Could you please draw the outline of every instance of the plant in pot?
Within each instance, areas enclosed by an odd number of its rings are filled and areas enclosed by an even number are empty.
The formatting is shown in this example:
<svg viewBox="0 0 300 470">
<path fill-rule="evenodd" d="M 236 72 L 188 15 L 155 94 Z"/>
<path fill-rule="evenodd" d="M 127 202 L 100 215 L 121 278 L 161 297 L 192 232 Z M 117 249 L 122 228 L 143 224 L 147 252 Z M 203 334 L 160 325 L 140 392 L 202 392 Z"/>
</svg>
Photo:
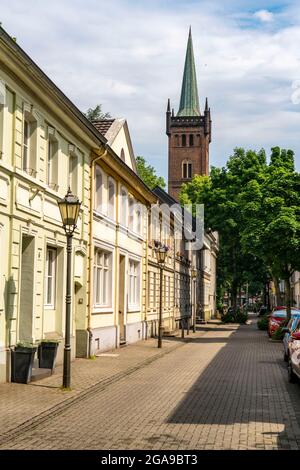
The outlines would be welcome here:
<svg viewBox="0 0 300 470">
<path fill-rule="evenodd" d="M 29 342 L 18 342 L 15 347 L 11 352 L 11 382 L 23 383 L 27 384 L 31 380 L 32 370 L 35 353 L 38 347 Z"/>
<path fill-rule="evenodd" d="M 38 352 L 39 364 L 39 368 L 44 368 L 49 369 L 53 372 L 55 365 L 55 363 L 59 342 L 60 341 L 51 339 L 47 340 L 45 339 L 43 340 L 42 340 L 39 346 Z"/>
</svg>

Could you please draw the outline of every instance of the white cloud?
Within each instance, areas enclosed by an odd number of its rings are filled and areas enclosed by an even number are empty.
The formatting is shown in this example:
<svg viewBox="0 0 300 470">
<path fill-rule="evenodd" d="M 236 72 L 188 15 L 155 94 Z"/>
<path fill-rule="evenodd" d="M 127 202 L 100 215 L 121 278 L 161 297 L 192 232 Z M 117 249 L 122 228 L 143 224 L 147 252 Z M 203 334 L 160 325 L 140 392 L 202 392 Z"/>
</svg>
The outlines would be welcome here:
<svg viewBox="0 0 300 470">
<path fill-rule="evenodd" d="M 272 22 L 274 19 L 274 15 L 272 12 L 262 9 L 264 10 L 259 10 L 254 13 L 254 17 L 258 18 L 260 21 L 265 22 Z"/>
<path fill-rule="evenodd" d="M 264 147 L 268 149 L 273 145 L 291 146 L 299 155 L 300 104 L 292 104 L 292 82 L 300 78 L 300 8 L 295 1 L 292 10 L 286 9 L 275 17 L 284 17 L 283 26 L 279 20 L 277 29 L 261 29 L 254 25 L 241 26 L 238 17 L 242 14 L 236 1 L 226 2 L 226 8 L 232 7 L 227 15 L 222 2 L 201 2 L 177 0 L 177 9 L 168 1 L 141 2 L 134 0 L 84 0 L 52 0 L 50 9 L 42 2 L 26 0 L 26 9 L 20 0 L 0 1 L 1 19 L 4 27 L 67 95 L 83 111 L 99 103 L 114 116 L 127 117 L 136 154 L 144 155 L 165 177 L 167 172 L 167 138 L 165 134 L 165 112 L 168 97 L 177 112 L 178 107 L 188 30 L 191 23 L 192 29 L 200 99 L 202 107 L 208 95 L 213 121 L 213 137 L 211 147 L 211 164 L 223 165 L 235 146 Z"/>
</svg>

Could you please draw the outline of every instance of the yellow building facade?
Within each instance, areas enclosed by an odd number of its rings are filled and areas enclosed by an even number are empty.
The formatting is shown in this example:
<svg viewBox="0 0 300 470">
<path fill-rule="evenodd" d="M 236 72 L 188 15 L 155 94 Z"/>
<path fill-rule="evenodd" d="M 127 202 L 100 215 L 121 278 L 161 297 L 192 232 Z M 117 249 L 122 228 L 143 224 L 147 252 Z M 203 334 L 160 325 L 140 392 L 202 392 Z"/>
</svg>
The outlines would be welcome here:
<svg viewBox="0 0 300 470">
<path fill-rule="evenodd" d="M 177 225 L 176 217 L 165 217 L 160 206 L 170 202 L 165 191 L 151 191 L 137 175 L 134 154 L 126 119 L 113 119 L 91 123 L 36 65 L 2 28 L 0 28 L 0 240 L 1 252 L 0 275 L 0 382 L 10 381 L 11 351 L 19 341 L 37 344 L 43 339 L 59 340 L 57 363 L 62 363 L 65 330 L 66 256 L 66 240 L 57 203 L 66 193 L 69 186 L 81 202 L 79 220 L 73 239 L 72 268 L 72 308 L 71 335 L 72 357 L 86 357 L 156 335 L 158 331 L 160 288 L 160 270 L 156 256 L 156 242 L 165 243 L 169 248 L 163 270 L 162 300 L 164 334 L 171 334 L 179 327 L 179 317 L 193 317 L 202 291 L 205 298 L 206 315 L 209 319 L 215 312 L 215 264 L 211 264 L 206 276 L 201 253 L 192 252 L 185 240 L 176 238 Z M 211 238 L 207 242 L 208 253 L 215 259 L 214 242 Z M 198 270 L 197 280 L 191 281 L 192 267 Z M 158 209 L 158 219 L 151 217 L 153 205 Z"/>
</svg>

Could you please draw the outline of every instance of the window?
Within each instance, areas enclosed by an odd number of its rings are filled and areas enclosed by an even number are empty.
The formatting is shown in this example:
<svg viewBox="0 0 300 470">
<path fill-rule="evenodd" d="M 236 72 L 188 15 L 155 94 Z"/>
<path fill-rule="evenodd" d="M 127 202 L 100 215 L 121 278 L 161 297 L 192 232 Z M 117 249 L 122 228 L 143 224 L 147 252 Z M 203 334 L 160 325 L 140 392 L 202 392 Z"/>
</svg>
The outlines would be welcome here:
<svg viewBox="0 0 300 470">
<path fill-rule="evenodd" d="M 3 154 L 3 138 L 4 128 L 3 130 L 4 122 L 4 107 L 6 100 L 6 87 L 4 82 L 0 79 L 0 159 L 2 158 Z"/>
<path fill-rule="evenodd" d="M 24 111 L 23 124 L 22 152 L 22 169 L 31 176 L 36 177 L 37 157 L 37 122 L 34 117 L 32 113 L 26 110 Z"/>
<path fill-rule="evenodd" d="M 137 207 L 135 211 L 135 232 L 140 235 L 141 234 L 142 218 L 142 209 L 140 204 L 137 204 Z"/>
<path fill-rule="evenodd" d="M 127 226 L 127 215 L 128 197 L 127 192 L 125 188 L 122 188 L 121 191 L 121 212 L 120 219 L 121 223 L 123 226 Z"/>
<path fill-rule="evenodd" d="M 157 280 L 156 273 L 151 271 L 148 271 L 148 308 L 156 308 L 157 297 L 156 293 L 157 285 Z"/>
<path fill-rule="evenodd" d="M 182 136 L 182 146 L 185 147 L 186 147 L 186 136 L 184 133 Z"/>
<path fill-rule="evenodd" d="M 109 178 L 108 183 L 108 214 L 111 219 L 115 219 L 115 184 L 112 178 Z"/>
<path fill-rule="evenodd" d="M 112 271 L 111 267 L 112 263 L 112 254 L 103 250 L 95 249 L 94 256 L 94 305 L 99 306 L 110 306 L 112 297 L 112 282 L 111 275 Z"/>
<path fill-rule="evenodd" d="M 175 146 L 179 146 L 180 145 L 179 142 L 179 136 L 177 133 L 175 136 Z"/>
<path fill-rule="evenodd" d="M 102 173 L 98 167 L 95 170 L 95 207 L 94 207 L 96 211 L 101 212 L 102 208 L 102 204 L 103 184 L 103 180 Z"/>
<path fill-rule="evenodd" d="M 139 273 L 140 269 L 140 263 L 136 261 L 130 260 L 129 263 L 129 286 L 128 299 L 129 305 L 133 306 L 137 306 L 140 302 L 140 296 L 139 281 L 140 277 Z"/>
<path fill-rule="evenodd" d="M 55 135 L 56 132 L 54 128 L 48 125 L 47 148 L 47 162 L 46 175 L 47 185 L 52 189 L 57 191 L 58 189 L 58 141 Z"/>
<path fill-rule="evenodd" d="M 79 154 L 82 163 L 83 159 L 83 155 L 73 144 L 69 144 L 69 162 L 68 175 L 69 179 L 68 184 L 72 190 L 73 194 L 77 195 L 78 193 L 78 173 L 79 159 Z"/>
<path fill-rule="evenodd" d="M 29 167 L 30 144 L 30 124 L 28 120 L 24 120 L 23 140 L 23 159 L 22 166 L 24 171 L 27 171 Z"/>
<path fill-rule="evenodd" d="M 190 162 L 186 162 L 185 160 L 182 165 L 182 178 L 185 179 L 191 179 L 192 177 L 192 163 Z"/>
<path fill-rule="evenodd" d="M 193 134 L 190 134 L 189 137 L 189 146 L 193 146 L 194 144 L 194 138 Z"/>
<path fill-rule="evenodd" d="M 47 247 L 46 258 L 45 281 L 45 305 L 49 308 L 55 308 L 56 284 L 56 269 L 57 251 L 55 248 L 51 248 Z"/>
<path fill-rule="evenodd" d="M 2 129 L 0 129 L 0 134 L 2 130 L 3 132 L 2 136 L 0 135 L 0 151 L 3 150 L 3 157 L 7 163 L 11 163 L 13 160 L 13 154 L 14 130 L 15 126 L 14 121 L 15 99 L 15 94 L 6 88 L 3 93 L 6 93 L 5 100 L 5 107 L 0 104 L 0 126 L 1 124 L 1 115 L 2 117 Z M 5 113 L 5 119 L 3 118 Z M 2 139 L 2 146 L 1 144 Z"/>
<path fill-rule="evenodd" d="M 129 206 L 128 223 L 128 228 L 131 230 L 135 229 L 134 228 L 134 207 L 135 203 L 133 197 L 131 196 L 129 196 Z"/>
<path fill-rule="evenodd" d="M 153 307 L 156 308 L 157 304 L 157 273 L 154 272 L 153 279 Z"/>
<path fill-rule="evenodd" d="M 153 273 L 150 271 L 148 271 L 147 280 L 147 296 L 148 308 L 151 307 L 152 303 L 152 279 Z"/>
</svg>

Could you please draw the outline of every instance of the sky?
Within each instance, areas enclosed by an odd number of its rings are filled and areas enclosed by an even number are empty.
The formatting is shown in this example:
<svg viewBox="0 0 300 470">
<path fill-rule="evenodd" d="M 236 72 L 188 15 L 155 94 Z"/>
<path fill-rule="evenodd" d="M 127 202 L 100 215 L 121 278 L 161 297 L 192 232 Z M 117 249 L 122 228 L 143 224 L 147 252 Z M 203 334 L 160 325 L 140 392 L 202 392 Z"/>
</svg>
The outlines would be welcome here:
<svg viewBox="0 0 300 470">
<path fill-rule="evenodd" d="M 157 169 L 157 173 L 167 178 L 167 138 L 165 134 L 165 114 L 168 97 L 176 113 L 178 108 L 189 25 L 192 29 L 200 105 L 203 111 L 206 96 L 211 107 L 212 123 L 212 142 L 210 148 L 210 165 L 223 166 L 235 147 L 270 150 L 275 145 L 295 150 L 297 163 L 300 153 L 300 2 L 295 1 L 189 0 L 54 0 L 48 2 L 41 0 L 0 0 L 0 21 L 5 29 L 57 85 L 83 112 L 101 102 L 104 111 L 110 112 L 113 117 L 125 117 L 128 122 L 135 153 L 142 156 Z"/>
</svg>

